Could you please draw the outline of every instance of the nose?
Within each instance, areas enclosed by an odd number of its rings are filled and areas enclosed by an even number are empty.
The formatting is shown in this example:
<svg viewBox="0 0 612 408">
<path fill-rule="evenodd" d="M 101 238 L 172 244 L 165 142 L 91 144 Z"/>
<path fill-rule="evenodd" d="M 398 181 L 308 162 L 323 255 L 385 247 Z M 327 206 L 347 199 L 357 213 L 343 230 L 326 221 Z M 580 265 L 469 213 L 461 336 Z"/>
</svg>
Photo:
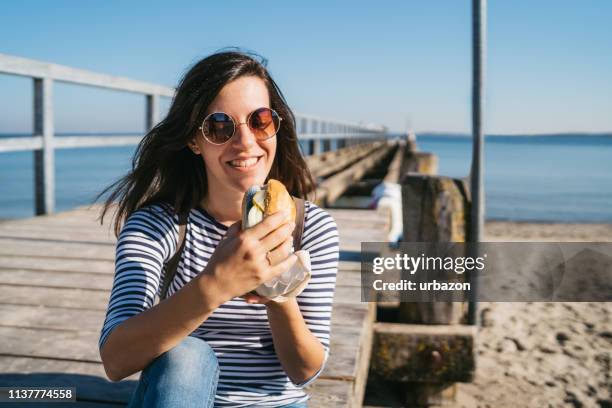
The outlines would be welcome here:
<svg viewBox="0 0 612 408">
<path fill-rule="evenodd" d="M 247 147 L 253 146 L 256 141 L 256 137 L 246 122 L 242 123 L 237 123 L 236 125 L 235 134 L 233 138 L 233 144 L 240 145 Z"/>
</svg>

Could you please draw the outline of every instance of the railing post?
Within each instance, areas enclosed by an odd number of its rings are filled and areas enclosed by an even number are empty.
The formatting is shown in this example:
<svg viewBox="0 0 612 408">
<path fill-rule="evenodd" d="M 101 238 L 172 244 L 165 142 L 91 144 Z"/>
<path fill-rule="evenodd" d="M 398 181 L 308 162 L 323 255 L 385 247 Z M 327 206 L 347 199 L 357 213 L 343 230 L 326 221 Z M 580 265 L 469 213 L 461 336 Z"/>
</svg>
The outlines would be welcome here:
<svg viewBox="0 0 612 408">
<path fill-rule="evenodd" d="M 34 167 L 35 211 L 36 215 L 40 215 L 53 213 L 55 208 L 54 167 L 54 135 L 53 90 L 53 80 L 49 78 L 34 78 L 33 83 L 33 126 L 34 136 L 38 136 L 42 137 L 42 149 L 34 150 Z"/>
<path fill-rule="evenodd" d="M 331 140 L 326 137 L 323 141 L 323 152 L 326 152 L 331 150 Z M 322 122 L 321 125 L 321 132 L 322 134 L 326 134 L 330 131 L 328 129 L 328 125 L 326 122 Z"/>
<path fill-rule="evenodd" d="M 314 135 L 315 133 L 315 139 L 313 140 L 312 151 L 312 155 L 316 155 L 321 153 L 321 138 L 317 135 L 319 132 L 319 122 L 315 120 L 314 119 L 311 123 L 312 127 L 311 126 L 311 131 Z"/>
<path fill-rule="evenodd" d="M 159 95 L 154 94 L 146 95 L 146 102 L 145 125 L 145 131 L 147 132 L 151 130 L 159 121 Z"/>
</svg>

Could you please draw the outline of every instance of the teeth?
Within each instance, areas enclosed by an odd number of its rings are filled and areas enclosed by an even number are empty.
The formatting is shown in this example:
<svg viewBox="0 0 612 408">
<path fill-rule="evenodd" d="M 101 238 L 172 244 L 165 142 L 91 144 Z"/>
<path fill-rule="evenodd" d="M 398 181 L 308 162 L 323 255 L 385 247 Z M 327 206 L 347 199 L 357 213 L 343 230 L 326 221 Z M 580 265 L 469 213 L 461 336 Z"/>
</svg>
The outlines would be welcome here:
<svg viewBox="0 0 612 408">
<path fill-rule="evenodd" d="M 233 160 L 229 162 L 230 165 L 236 167 L 249 167 L 254 165 L 258 160 L 259 159 L 255 157 L 244 160 Z"/>
</svg>

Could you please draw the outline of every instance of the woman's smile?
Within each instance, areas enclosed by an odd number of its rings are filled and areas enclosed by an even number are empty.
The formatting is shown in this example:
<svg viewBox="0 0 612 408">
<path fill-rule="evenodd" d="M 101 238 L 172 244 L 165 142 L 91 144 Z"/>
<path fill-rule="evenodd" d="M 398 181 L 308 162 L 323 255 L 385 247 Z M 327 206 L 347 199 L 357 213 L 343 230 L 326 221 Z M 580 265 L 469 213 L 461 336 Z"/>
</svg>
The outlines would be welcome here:
<svg viewBox="0 0 612 408">
<path fill-rule="evenodd" d="M 234 170 L 241 172 L 249 172 L 257 169 L 259 165 L 262 161 L 263 155 L 257 156 L 251 156 L 247 158 L 240 158 L 231 160 L 226 162 L 227 165 Z"/>
</svg>

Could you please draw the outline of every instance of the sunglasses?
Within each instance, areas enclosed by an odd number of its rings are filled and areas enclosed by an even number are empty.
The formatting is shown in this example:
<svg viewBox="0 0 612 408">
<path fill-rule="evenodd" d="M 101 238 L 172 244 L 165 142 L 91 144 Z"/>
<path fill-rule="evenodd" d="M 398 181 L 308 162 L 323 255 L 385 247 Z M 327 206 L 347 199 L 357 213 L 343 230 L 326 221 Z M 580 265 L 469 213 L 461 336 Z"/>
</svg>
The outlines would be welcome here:
<svg viewBox="0 0 612 408">
<path fill-rule="evenodd" d="M 215 112 L 207 115 L 199 129 L 207 141 L 213 144 L 220 145 L 229 141 L 235 133 L 237 127 L 242 124 L 247 124 L 255 136 L 258 141 L 266 140 L 276 135 L 280 128 L 280 123 L 282 119 L 275 111 L 269 108 L 263 107 L 253 111 L 249 114 L 245 123 L 236 123 L 231 116 L 223 112 Z"/>
</svg>

